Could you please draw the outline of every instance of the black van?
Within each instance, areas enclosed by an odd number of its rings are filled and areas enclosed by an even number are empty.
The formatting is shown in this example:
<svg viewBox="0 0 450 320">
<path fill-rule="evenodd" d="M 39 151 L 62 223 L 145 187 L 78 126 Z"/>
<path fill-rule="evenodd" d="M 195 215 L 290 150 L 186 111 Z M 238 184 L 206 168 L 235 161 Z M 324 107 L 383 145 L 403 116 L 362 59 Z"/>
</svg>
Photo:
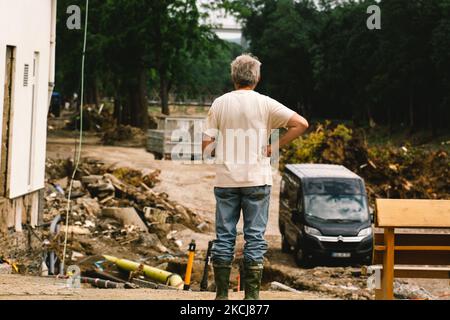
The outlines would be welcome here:
<svg viewBox="0 0 450 320">
<path fill-rule="evenodd" d="M 286 165 L 281 183 L 279 221 L 279 226 L 282 237 L 282 252 L 293 252 L 298 266 L 311 266 L 317 258 L 334 259 L 346 259 L 363 264 L 370 264 L 372 255 L 373 242 L 372 219 L 368 206 L 368 202 L 363 179 L 343 166 L 319 164 L 297 164 L 293 165 Z"/>
</svg>

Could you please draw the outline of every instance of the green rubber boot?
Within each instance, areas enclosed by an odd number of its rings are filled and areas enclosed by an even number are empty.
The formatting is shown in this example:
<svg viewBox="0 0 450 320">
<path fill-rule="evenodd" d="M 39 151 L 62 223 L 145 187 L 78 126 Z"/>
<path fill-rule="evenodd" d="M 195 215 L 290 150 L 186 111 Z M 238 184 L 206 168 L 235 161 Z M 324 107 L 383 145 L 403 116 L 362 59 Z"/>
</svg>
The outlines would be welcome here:
<svg viewBox="0 0 450 320">
<path fill-rule="evenodd" d="M 244 262 L 244 282 L 245 296 L 244 300 L 259 300 L 259 295 L 262 277 L 263 267 L 263 263 L 249 262 Z"/>
<path fill-rule="evenodd" d="M 231 269 L 231 264 L 227 263 L 213 263 L 215 283 L 216 285 L 216 300 L 228 300 L 229 282 L 230 275 Z"/>
</svg>

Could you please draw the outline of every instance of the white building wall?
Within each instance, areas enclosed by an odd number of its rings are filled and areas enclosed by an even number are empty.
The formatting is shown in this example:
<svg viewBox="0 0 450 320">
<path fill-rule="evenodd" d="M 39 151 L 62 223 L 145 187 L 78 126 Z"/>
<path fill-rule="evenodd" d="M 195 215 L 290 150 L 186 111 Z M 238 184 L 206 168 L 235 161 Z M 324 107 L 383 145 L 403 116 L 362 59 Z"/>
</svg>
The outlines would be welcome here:
<svg viewBox="0 0 450 320">
<path fill-rule="evenodd" d="M 202 5 L 207 5 L 214 2 L 216 0 L 197 0 L 197 4 L 200 11 L 208 13 L 208 17 L 201 22 L 206 24 L 216 26 L 213 30 L 217 35 L 220 38 L 224 40 L 237 43 L 244 46 L 245 42 L 242 36 L 242 27 L 238 20 L 233 15 L 226 13 L 224 9 L 216 10 L 205 9 Z"/>
<path fill-rule="evenodd" d="M 9 152 L 9 198 L 16 198 L 40 189 L 44 187 L 46 143 L 48 100 L 49 69 L 50 53 L 50 38 L 52 21 L 51 12 L 52 0 L 0 0 L 0 106 L 3 111 L 5 64 L 6 46 L 16 46 L 15 56 L 16 58 L 15 69 L 13 99 L 11 107 L 11 114 Z M 35 113 L 35 130 L 32 134 L 32 101 L 33 61 L 35 52 L 39 52 L 39 63 L 38 70 Z M 27 87 L 23 86 L 24 70 L 25 63 L 29 65 L 29 83 Z M 0 111 L 0 133 L 1 131 L 3 112 Z M 33 134 L 34 149 L 30 150 L 31 138 Z M 31 164 L 32 170 L 29 185 L 29 168 Z M 30 164 L 30 152 L 32 155 Z"/>
</svg>

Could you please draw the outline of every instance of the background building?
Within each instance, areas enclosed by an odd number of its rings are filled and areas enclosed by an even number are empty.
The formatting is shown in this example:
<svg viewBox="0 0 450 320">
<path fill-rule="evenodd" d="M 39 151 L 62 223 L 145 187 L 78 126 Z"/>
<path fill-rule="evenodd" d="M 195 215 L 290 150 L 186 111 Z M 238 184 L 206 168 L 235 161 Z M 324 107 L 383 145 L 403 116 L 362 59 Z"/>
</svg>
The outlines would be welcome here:
<svg viewBox="0 0 450 320">
<path fill-rule="evenodd" d="M 242 34 L 242 26 L 233 15 L 228 14 L 223 10 L 207 10 L 201 6 L 204 4 L 207 4 L 211 2 L 211 0 L 198 0 L 200 10 L 207 11 L 209 17 L 203 22 L 214 26 L 213 30 L 218 36 L 220 38 L 227 41 L 234 42 L 243 46 L 245 46 L 245 40 Z"/>
</svg>

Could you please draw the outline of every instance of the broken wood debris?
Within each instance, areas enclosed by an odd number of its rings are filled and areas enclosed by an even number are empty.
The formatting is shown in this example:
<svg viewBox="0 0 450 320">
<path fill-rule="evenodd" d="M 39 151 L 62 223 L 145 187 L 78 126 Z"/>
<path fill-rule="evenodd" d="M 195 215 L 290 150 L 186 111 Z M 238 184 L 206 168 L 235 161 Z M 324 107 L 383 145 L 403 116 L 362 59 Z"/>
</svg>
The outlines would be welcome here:
<svg viewBox="0 0 450 320">
<path fill-rule="evenodd" d="M 171 230 L 195 232 L 207 232 L 211 227 L 210 222 L 203 219 L 193 211 L 169 199 L 168 194 L 155 192 L 152 188 L 159 182 L 160 170 L 136 170 L 131 168 L 110 166 L 98 161 L 87 159 L 82 159 L 74 184 L 80 197 L 71 202 L 71 213 L 69 217 L 69 258 L 72 250 L 87 256 L 94 254 L 103 254 L 104 250 L 97 249 L 98 241 L 105 242 L 106 247 L 126 247 L 132 252 L 140 256 L 145 253 L 176 253 L 182 251 L 183 241 L 174 237 L 168 240 L 165 236 Z M 49 221 L 58 214 L 62 215 L 64 222 L 67 205 L 67 201 L 65 197 L 69 183 L 68 175 L 73 167 L 73 160 L 48 160 L 47 166 L 48 170 L 45 199 L 46 203 L 44 214 L 44 219 Z M 56 181 L 63 192 L 59 192 L 55 187 Z"/>
</svg>

